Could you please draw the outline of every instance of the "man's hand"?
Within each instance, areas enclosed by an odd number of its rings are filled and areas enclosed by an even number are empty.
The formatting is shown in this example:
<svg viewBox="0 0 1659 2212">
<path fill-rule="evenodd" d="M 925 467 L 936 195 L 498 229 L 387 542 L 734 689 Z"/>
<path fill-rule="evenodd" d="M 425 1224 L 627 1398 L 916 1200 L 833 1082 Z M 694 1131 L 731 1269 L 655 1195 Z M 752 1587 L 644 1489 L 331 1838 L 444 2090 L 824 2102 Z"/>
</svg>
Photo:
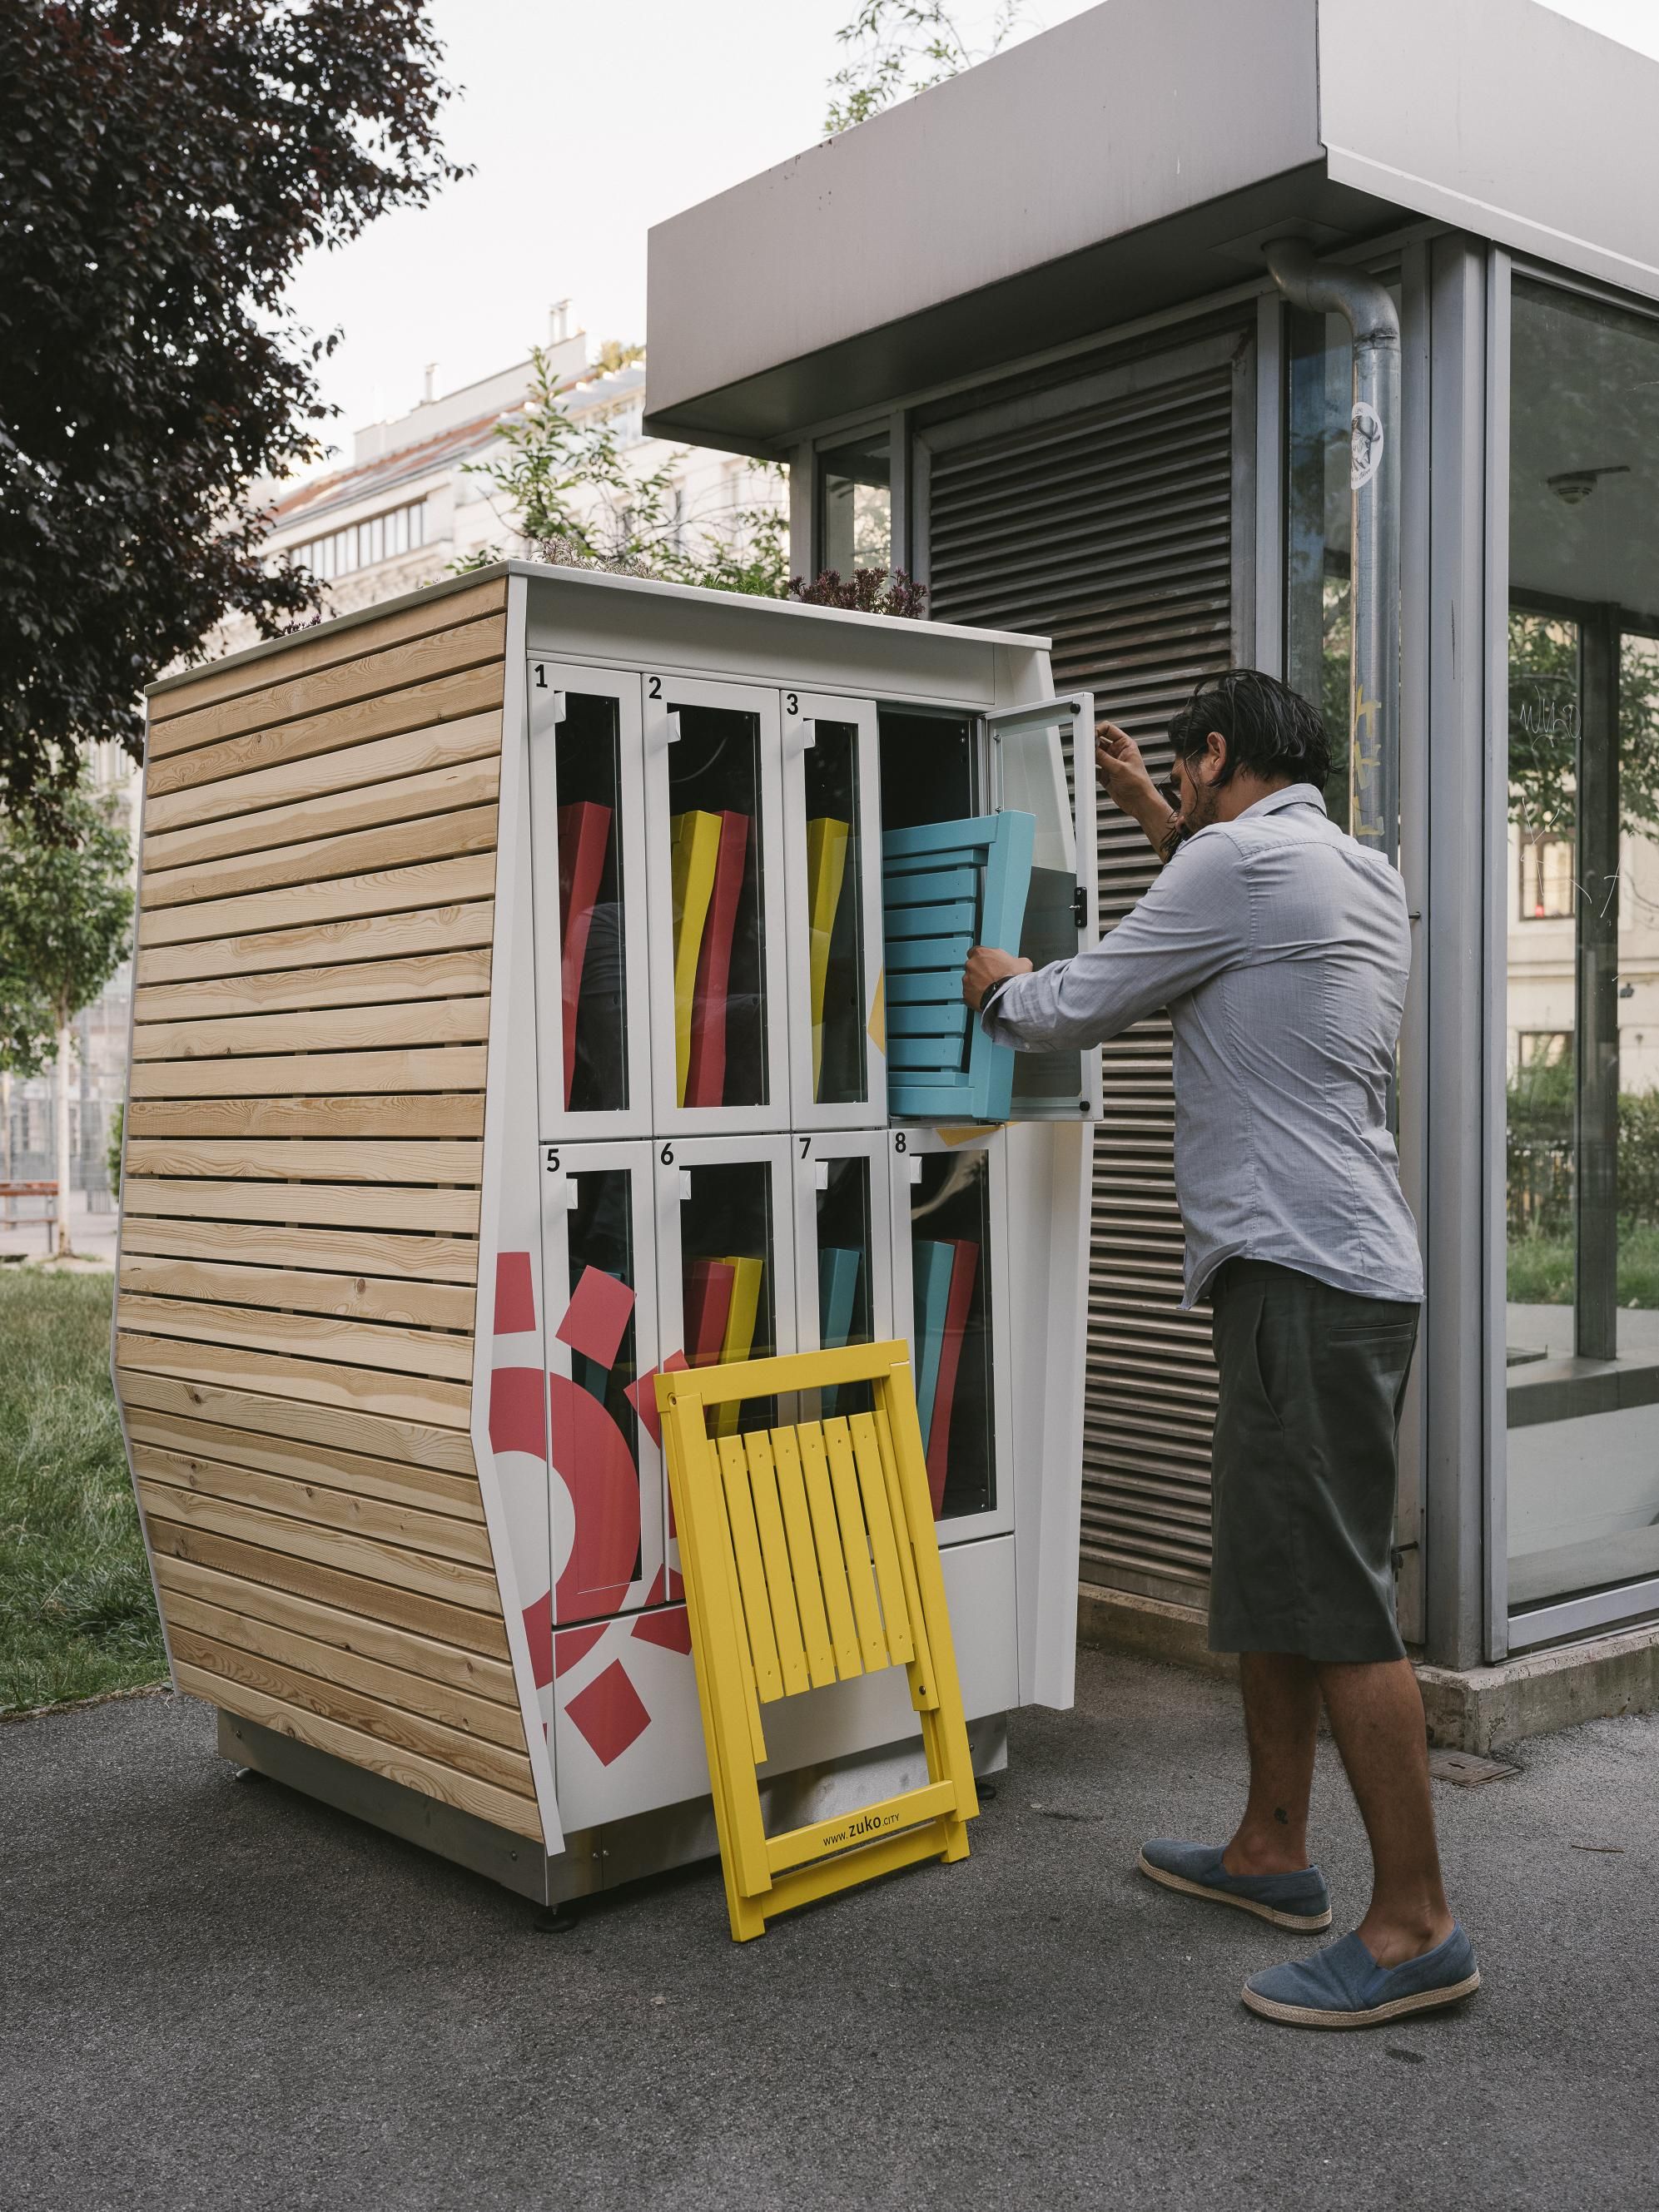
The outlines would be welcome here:
<svg viewBox="0 0 1659 2212">
<path fill-rule="evenodd" d="M 1116 726 L 1103 719 L 1096 726 L 1096 755 L 1099 784 L 1115 804 L 1139 823 L 1160 854 L 1178 817 L 1154 782 L 1134 739 Z"/>
<path fill-rule="evenodd" d="M 1032 972 L 1032 961 L 995 949 L 975 945 L 970 952 L 966 963 L 963 980 L 963 1000 L 977 1012 L 988 991 L 1007 976 Z"/>
</svg>

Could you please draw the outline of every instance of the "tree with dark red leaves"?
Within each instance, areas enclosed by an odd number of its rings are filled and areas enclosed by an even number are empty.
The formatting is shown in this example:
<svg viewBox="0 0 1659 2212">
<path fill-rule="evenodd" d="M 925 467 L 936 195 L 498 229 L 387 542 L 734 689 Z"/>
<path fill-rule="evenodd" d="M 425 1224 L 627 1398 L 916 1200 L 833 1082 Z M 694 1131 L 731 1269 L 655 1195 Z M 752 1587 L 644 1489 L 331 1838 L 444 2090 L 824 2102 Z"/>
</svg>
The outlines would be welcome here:
<svg viewBox="0 0 1659 2212">
<path fill-rule="evenodd" d="M 234 611 L 270 634 L 314 603 L 310 579 L 261 564 L 262 522 L 245 507 L 251 483 L 284 473 L 318 453 L 316 364 L 335 342 L 303 331 L 283 302 L 284 287 L 305 251 L 347 242 L 385 209 L 422 203 L 459 171 L 438 142 L 441 52 L 419 0 L 0 0 L 0 809 L 45 803 L 76 781 L 87 743 L 112 738 L 141 755 L 140 686 Z"/>
</svg>

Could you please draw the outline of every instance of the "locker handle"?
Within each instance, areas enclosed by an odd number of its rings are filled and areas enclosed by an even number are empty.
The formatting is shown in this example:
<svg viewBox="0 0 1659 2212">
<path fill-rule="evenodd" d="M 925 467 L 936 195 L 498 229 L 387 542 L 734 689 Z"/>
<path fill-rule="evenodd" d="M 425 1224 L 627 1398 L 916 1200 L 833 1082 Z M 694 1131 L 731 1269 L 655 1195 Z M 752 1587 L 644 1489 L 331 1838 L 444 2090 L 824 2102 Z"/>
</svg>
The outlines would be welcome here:
<svg viewBox="0 0 1659 2212">
<path fill-rule="evenodd" d="M 913 1156 L 907 1162 L 908 1173 L 908 1179 L 911 1185 L 918 1184 L 921 1181 L 923 1163 L 922 1158 L 918 1156 Z"/>
<path fill-rule="evenodd" d="M 828 1191 L 830 1178 L 830 1163 L 826 1160 L 819 1160 L 814 1163 L 814 1187 L 816 1191 L 822 1192 Z"/>
<path fill-rule="evenodd" d="M 678 1198 L 681 1204 L 688 1203 L 692 1196 L 692 1182 L 690 1171 L 684 1169 L 679 1171 L 678 1181 Z"/>
<path fill-rule="evenodd" d="M 564 690 L 555 690 L 551 696 L 551 720 L 555 726 L 561 725 L 567 719 L 568 705 L 568 695 Z"/>
<path fill-rule="evenodd" d="M 567 1176 L 560 1179 L 558 1188 L 559 1200 L 566 1211 L 574 1211 L 578 1204 L 578 1187 L 580 1177 Z"/>
<path fill-rule="evenodd" d="M 666 728 L 667 742 L 672 744 L 679 742 L 682 735 L 680 708 L 670 708 L 665 711 L 664 718 Z"/>
</svg>

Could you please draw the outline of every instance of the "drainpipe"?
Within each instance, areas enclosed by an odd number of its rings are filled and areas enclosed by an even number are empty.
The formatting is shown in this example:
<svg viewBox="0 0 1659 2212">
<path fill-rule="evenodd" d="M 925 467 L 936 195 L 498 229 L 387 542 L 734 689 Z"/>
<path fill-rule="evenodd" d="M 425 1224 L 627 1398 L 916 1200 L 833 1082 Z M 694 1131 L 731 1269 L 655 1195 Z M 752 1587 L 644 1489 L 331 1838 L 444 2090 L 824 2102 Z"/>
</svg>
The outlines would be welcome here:
<svg viewBox="0 0 1659 2212">
<path fill-rule="evenodd" d="M 1267 244 L 1264 258 L 1280 289 L 1296 307 L 1344 316 L 1352 333 L 1351 615 L 1352 641 L 1349 739 L 1351 828 L 1357 841 L 1397 859 L 1399 811 L 1400 672 L 1400 471 L 1401 344 L 1398 313 L 1384 285 L 1355 268 L 1316 258 L 1305 240 L 1288 237 Z"/>
</svg>

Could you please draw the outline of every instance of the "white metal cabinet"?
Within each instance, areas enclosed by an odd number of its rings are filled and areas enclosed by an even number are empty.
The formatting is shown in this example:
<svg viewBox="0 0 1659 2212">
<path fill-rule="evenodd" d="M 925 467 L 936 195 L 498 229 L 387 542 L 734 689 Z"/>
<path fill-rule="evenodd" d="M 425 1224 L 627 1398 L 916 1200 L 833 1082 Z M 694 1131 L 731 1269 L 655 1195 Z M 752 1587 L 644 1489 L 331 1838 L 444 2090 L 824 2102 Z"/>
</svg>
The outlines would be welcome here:
<svg viewBox="0 0 1659 2212">
<path fill-rule="evenodd" d="M 648 927 L 655 1048 L 653 1054 L 654 1129 L 659 1133 L 783 1129 L 789 1125 L 788 1036 L 790 1022 L 779 695 L 775 688 L 692 680 L 647 668 L 642 684 Z"/>
<path fill-rule="evenodd" d="M 527 663 L 532 905 L 536 944 L 538 1078 L 542 1133 L 609 1139 L 650 1133 L 653 1023 L 651 1018 L 641 681 L 635 673 L 578 665 L 538 654 Z"/>
</svg>

